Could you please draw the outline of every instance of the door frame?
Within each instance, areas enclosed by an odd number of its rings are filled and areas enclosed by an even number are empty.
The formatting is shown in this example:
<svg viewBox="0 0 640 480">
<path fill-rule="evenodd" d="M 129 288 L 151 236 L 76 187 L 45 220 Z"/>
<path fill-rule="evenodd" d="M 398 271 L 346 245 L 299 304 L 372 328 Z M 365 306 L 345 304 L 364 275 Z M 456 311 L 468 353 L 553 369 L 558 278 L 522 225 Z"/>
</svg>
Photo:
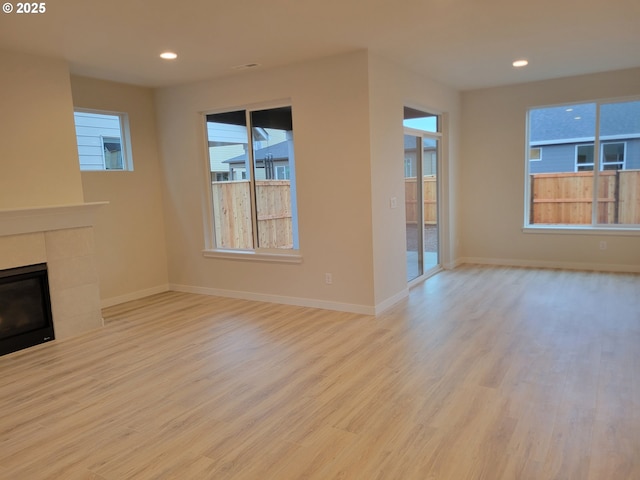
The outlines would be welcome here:
<svg viewBox="0 0 640 480">
<path fill-rule="evenodd" d="M 436 214 L 437 236 L 437 264 L 428 269 L 425 269 L 424 260 L 424 223 L 421 226 L 419 238 L 420 244 L 419 260 L 421 264 L 422 273 L 415 278 L 407 281 L 409 287 L 421 282 L 442 270 L 442 254 L 441 250 L 442 240 L 442 230 L 441 226 L 442 212 L 442 144 L 443 136 L 442 132 L 433 132 L 407 127 L 403 127 L 403 135 L 409 135 L 421 138 L 421 148 L 416 160 L 416 175 L 423 180 L 417 183 L 418 207 L 418 214 L 421 221 L 424 222 L 424 192 L 423 167 L 423 138 L 429 138 L 437 141 L 436 157 Z M 440 123 L 443 116 L 438 114 Z M 405 215 L 405 233 L 406 231 L 406 213 Z"/>
</svg>

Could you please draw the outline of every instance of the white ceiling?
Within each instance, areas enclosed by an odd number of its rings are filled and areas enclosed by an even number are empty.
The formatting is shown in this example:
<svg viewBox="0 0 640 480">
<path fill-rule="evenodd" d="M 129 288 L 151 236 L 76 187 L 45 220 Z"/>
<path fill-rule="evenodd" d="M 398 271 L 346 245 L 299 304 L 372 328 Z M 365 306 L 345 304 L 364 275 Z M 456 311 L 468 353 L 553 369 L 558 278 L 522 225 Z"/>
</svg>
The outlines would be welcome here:
<svg viewBox="0 0 640 480">
<path fill-rule="evenodd" d="M 267 68 L 363 48 L 404 65 L 429 77 L 463 90 L 640 66 L 640 0 L 266 0 L 47 0 L 45 14 L 0 14 L 0 48 L 68 59 L 73 73 L 146 86 L 163 86 L 239 73 L 233 66 L 256 62 Z M 176 50 L 180 58 L 171 62 L 160 60 L 157 54 L 166 49 Z M 520 56 L 529 59 L 530 65 L 524 69 L 515 70 L 510 63 Z"/>
</svg>

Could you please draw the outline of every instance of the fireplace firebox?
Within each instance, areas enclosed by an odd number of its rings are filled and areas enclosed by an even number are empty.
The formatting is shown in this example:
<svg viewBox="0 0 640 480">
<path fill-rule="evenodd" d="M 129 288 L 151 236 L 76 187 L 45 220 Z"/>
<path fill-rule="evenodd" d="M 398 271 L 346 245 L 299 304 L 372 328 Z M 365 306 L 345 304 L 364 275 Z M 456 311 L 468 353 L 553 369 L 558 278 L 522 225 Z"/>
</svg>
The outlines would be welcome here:
<svg viewBox="0 0 640 480">
<path fill-rule="evenodd" d="M 0 356 L 55 339 L 54 333 L 50 299 L 49 286 L 46 263 L 0 270 Z"/>
</svg>

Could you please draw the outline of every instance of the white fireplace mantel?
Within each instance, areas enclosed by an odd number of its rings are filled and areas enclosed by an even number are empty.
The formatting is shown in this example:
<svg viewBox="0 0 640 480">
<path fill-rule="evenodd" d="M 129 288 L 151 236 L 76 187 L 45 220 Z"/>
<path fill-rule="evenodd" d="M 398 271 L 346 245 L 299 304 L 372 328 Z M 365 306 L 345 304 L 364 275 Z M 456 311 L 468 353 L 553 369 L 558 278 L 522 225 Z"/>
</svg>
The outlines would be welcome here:
<svg viewBox="0 0 640 480">
<path fill-rule="evenodd" d="M 11 209 L 0 209 L 0 236 L 14 235 L 91 226 L 95 224 L 94 218 L 97 208 L 108 205 L 108 201 L 88 203 L 27 208 Z"/>
<path fill-rule="evenodd" d="M 93 234 L 97 210 L 109 202 L 96 202 L 77 204 L 0 210 L 0 269 L 5 269 L 41 263 L 47 264 L 50 295 L 55 335 L 56 339 L 63 339 L 102 326 L 100 303 L 99 281 L 95 256 Z"/>
</svg>

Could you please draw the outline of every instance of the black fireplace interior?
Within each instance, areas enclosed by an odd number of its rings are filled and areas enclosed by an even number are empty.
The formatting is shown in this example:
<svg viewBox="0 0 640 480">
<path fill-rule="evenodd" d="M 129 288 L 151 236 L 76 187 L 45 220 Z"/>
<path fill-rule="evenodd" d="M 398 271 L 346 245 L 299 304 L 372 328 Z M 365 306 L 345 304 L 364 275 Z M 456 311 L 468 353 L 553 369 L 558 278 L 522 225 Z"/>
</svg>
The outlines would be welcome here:
<svg viewBox="0 0 640 480">
<path fill-rule="evenodd" d="M 42 263 L 0 271 L 0 356 L 54 339 L 54 334 L 46 263 Z"/>
</svg>

